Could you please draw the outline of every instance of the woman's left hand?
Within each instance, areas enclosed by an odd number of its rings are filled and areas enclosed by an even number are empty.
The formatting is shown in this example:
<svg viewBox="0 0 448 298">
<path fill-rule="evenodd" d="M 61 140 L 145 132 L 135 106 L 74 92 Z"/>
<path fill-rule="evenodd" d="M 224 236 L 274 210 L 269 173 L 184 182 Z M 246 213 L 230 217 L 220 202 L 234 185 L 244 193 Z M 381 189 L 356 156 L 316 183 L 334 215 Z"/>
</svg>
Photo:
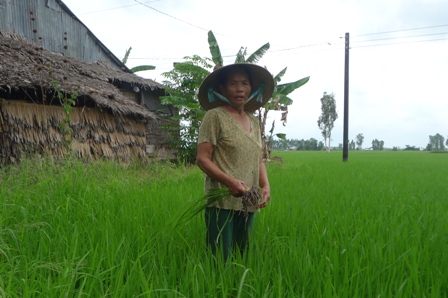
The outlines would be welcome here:
<svg viewBox="0 0 448 298">
<path fill-rule="evenodd" d="M 270 188 L 268 187 L 266 187 L 261 189 L 262 201 L 259 205 L 259 208 L 263 208 L 267 206 L 267 205 L 270 200 Z"/>
</svg>

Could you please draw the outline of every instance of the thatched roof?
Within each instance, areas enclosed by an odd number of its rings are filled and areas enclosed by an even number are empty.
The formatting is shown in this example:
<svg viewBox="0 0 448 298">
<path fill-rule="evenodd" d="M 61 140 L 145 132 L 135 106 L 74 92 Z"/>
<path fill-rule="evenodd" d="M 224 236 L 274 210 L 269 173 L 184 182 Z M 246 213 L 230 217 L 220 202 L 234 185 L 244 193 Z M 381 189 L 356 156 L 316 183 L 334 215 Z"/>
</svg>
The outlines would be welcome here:
<svg viewBox="0 0 448 298">
<path fill-rule="evenodd" d="M 115 159 L 124 161 L 128 161 L 135 157 L 145 158 L 146 133 L 146 124 L 141 121 L 135 121 L 129 117 L 116 117 L 108 113 L 102 112 L 98 109 L 75 107 L 70 114 L 70 135 L 60 129 L 66 118 L 65 111 L 58 106 L 42 105 L 38 109 L 34 103 L 27 103 L 16 100 L 0 101 L 0 166 L 4 164 L 15 163 L 30 154 L 44 155 L 58 157 L 63 157 L 70 153 L 79 158 L 86 160 L 91 160 L 99 158 Z"/>
<path fill-rule="evenodd" d="M 164 89 L 163 85 L 152 80 L 142 78 L 132 73 L 112 69 L 101 63 L 85 63 L 44 49 L 35 43 L 15 34 L 0 31 L 0 54 L 1 58 L 0 71 L 0 91 L 10 93 L 14 91 L 38 90 L 43 90 L 47 92 L 52 90 L 51 82 L 55 81 L 64 91 L 70 94 L 76 91 L 80 99 L 87 101 L 91 100 L 100 108 L 109 109 L 114 115 L 133 115 L 142 118 L 157 118 L 157 115 L 149 111 L 142 106 L 124 96 L 115 85 L 125 85 L 129 87 L 135 86 L 145 90 Z"/>
</svg>

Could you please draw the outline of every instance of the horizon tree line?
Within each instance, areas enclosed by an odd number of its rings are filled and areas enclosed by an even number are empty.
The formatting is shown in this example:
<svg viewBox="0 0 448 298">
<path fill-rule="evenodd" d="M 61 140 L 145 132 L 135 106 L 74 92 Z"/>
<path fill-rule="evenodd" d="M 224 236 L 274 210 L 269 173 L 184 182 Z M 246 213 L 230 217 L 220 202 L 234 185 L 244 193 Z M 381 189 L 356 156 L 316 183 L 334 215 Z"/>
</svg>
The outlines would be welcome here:
<svg viewBox="0 0 448 298">
<path fill-rule="evenodd" d="M 305 139 L 296 139 L 294 138 L 290 139 L 287 138 L 283 139 L 278 139 L 272 140 L 271 146 L 273 150 L 293 150 L 316 151 L 326 150 L 327 148 L 323 141 L 319 141 L 315 138 Z M 429 151 L 445 151 L 448 147 L 448 135 L 446 139 L 439 133 L 434 134 L 436 135 L 429 135 L 429 142 L 424 150 Z M 396 146 L 389 148 L 385 148 L 385 142 L 376 138 L 372 140 L 372 146 L 368 148 L 375 151 L 379 151 L 388 149 L 396 151 L 400 150 L 407 151 L 419 151 L 422 149 L 417 146 L 409 145 L 405 145 L 405 148 L 400 148 Z M 361 133 L 356 135 L 355 140 L 351 140 L 349 144 L 349 150 L 362 150 L 365 138 L 363 134 Z M 342 150 L 342 143 L 338 146 L 333 147 L 330 149 Z"/>
</svg>

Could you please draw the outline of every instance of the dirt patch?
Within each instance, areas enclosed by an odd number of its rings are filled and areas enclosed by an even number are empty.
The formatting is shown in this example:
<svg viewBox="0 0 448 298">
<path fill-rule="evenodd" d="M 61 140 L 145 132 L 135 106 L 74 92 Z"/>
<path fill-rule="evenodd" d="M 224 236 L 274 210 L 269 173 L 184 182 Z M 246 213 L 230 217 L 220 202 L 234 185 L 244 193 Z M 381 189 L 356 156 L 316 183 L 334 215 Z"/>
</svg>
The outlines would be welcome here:
<svg viewBox="0 0 448 298">
<path fill-rule="evenodd" d="M 271 157 L 269 161 L 272 162 L 273 162 L 283 165 L 285 164 L 283 158 L 279 156 L 274 156 L 272 157 Z"/>
</svg>

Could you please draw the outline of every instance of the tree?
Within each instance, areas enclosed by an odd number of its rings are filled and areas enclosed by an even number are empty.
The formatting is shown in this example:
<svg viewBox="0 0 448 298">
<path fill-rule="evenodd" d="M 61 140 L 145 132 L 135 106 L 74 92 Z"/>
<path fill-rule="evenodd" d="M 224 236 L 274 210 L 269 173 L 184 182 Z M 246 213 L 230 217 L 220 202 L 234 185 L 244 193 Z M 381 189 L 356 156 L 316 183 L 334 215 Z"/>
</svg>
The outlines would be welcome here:
<svg viewBox="0 0 448 298">
<path fill-rule="evenodd" d="M 320 151 L 324 149 L 324 145 L 322 141 L 319 141 L 317 146 L 316 150 Z"/>
<path fill-rule="evenodd" d="M 235 63 L 257 63 L 263 56 L 267 52 L 270 47 L 270 43 L 266 43 L 259 48 L 246 59 L 247 52 L 246 48 L 241 47 L 239 51 L 236 56 Z M 211 29 L 208 33 L 208 40 L 210 52 L 212 56 L 212 60 L 215 64 L 215 68 L 223 67 L 223 60 L 219 46 L 217 40 L 214 35 Z"/>
<path fill-rule="evenodd" d="M 359 133 L 356 137 L 356 143 L 358 146 L 358 150 L 362 149 L 362 145 L 364 140 L 364 137 L 362 133 Z"/>
<path fill-rule="evenodd" d="M 269 136 L 264 136 L 264 132 L 260 132 L 261 135 L 265 137 L 262 138 L 263 142 L 262 146 L 263 146 L 264 157 L 265 159 L 269 159 L 271 150 L 271 146 L 273 139 L 274 134 L 273 133 L 275 126 L 275 119 L 272 124 L 271 128 L 269 132 Z M 275 134 L 275 136 L 280 139 L 280 141 L 286 142 L 286 134 L 280 133 Z M 265 127 L 263 124 L 263 128 Z M 266 140 L 267 138 L 267 142 Z"/>
<path fill-rule="evenodd" d="M 419 148 L 415 146 L 405 145 L 407 147 L 402 150 L 406 151 L 417 151 L 421 150 Z"/>
<path fill-rule="evenodd" d="M 445 150 L 444 139 L 444 137 L 438 133 L 436 135 L 432 136 L 430 134 L 429 138 L 429 142 L 427 148 L 428 151 L 441 151 Z"/>
<path fill-rule="evenodd" d="M 319 143 L 316 139 L 312 138 L 308 139 L 310 140 L 300 140 L 298 145 L 297 150 L 311 151 L 311 150 L 315 151 L 319 151 L 323 149 L 324 145 L 320 140 Z"/>
<path fill-rule="evenodd" d="M 374 139 L 372 142 L 372 149 L 375 150 L 383 150 L 384 148 L 384 141 L 379 141 L 378 139 Z"/>
<path fill-rule="evenodd" d="M 211 66 L 210 59 L 200 57 L 195 55 L 191 57 L 185 57 L 186 61 L 181 63 L 174 63 L 172 70 L 161 74 L 170 81 L 163 81 L 166 88 L 167 96 L 162 96 L 161 100 L 163 104 L 168 104 L 173 106 L 178 109 L 178 114 L 172 117 L 173 123 L 166 126 L 166 131 L 171 135 L 170 146 L 176 149 L 176 156 L 179 162 L 187 164 L 192 164 L 196 162 L 197 142 L 199 127 L 205 112 L 200 106 L 197 95 L 197 91 L 201 83 L 210 72 Z"/>
<path fill-rule="evenodd" d="M 281 139 L 286 135 L 281 133 L 273 134 L 275 122 L 273 122 L 270 130 L 269 131 L 270 135 L 266 136 L 266 123 L 268 112 L 274 110 L 281 111 L 281 121 L 284 127 L 287 121 L 288 107 L 293 101 L 288 95 L 309 81 L 309 77 L 306 77 L 294 82 L 278 85 L 286 71 L 286 67 L 274 77 L 275 86 L 274 91 L 269 101 L 257 111 L 257 116 L 259 120 L 260 130 L 262 138 L 263 156 L 266 160 L 270 158 L 270 145 L 273 139 L 273 135 Z M 257 63 L 270 48 L 270 44 L 266 43 L 246 58 L 247 54 L 247 49 L 242 46 L 236 56 L 235 63 Z M 212 31 L 208 31 L 208 41 L 211 55 L 216 67 L 223 66 L 223 60 L 218 43 Z"/>
<path fill-rule="evenodd" d="M 305 150 L 309 151 L 312 150 L 319 151 L 323 150 L 324 146 L 323 142 L 321 141 L 317 141 L 316 139 L 312 138 L 308 140 L 288 139 L 284 140 L 280 139 L 273 140 L 271 144 L 273 150 L 274 149 L 283 150 L 287 149 L 294 150 Z"/>
<path fill-rule="evenodd" d="M 336 109 L 336 103 L 334 98 L 334 94 L 327 94 L 325 91 L 321 100 L 321 107 L 322 113 L 318 120 L 318 125 L 321 130 L 322 135 L 324 138 L 324 142 L 328 152 L 330 151 L 331 133 L 334 126 L 334 123 L 338 116 Z"/>
<path fill-rule="evenodd" d="M 197 56 L 189 57 L 185 57 L 188 61 L 181 63 L 174 63 L 174 69 L 163 74 L 169 81 L 164 81 L 165 86 L 169 95 L 162 98 L 162 103 L 167 104 L 171 104 L 179 109 L 179 115 L 173 118 L 174 122 L 169 128 L 170 132 L 173 136 L 172 144 L 177 151 L 178 159 L 186 163 L 194 163 L 196 154 L 198 130 L 200 123 L 205 112 L 199 105 L 197 97 L 197 91 L 201 83 L 210 72 L 212 67 L 210 63 L 213 60 L 215 67 L 223 65 L 223 61 L 218 44 L 212 32 L 209 30 L 208 39 L 212 59 L 204 58 Z M 270 98 L 278 103 L 275 107 L 284 107 L 292 103 L 292 100 L 287 100 L 286 95 L 303 85 L 308 81 L 309 77 L 292 83 L 286 84 L 275 87 L 274 93 L 279 95 L 275 98 Z M 268 42 L 246 58 L 247 53 L 246 49 L 241 48 L 237 54 L 236 62 L 256 63 L 270 47 Z M 265 124 L 259 121 L 260 128 L 263 132 L 262 138 L 264 146 L 266 143 L 266 137 L 264 133 Z M 272 127 L 270 139 L 275 136 L 281 139 L 285 139 L 285 134 L 273 134 L 273 129 Z M 282 114 L 282 122 L 286 124 L 286 114 Z M 269 154 L 269 150 L 265 150 L 266 154 Z M 261 108 L 257 113 L 261 114 Z M 279 82 L 278 78 L 275 82 Z"/>
<path fill-rule="evenodd" d="M 294 82 L 277 85 L 281 80 L 282 76 L 287 72 L 285 67 L 282 71 L 277 74 L 274 78 L 275 86 L 274 91 L 271 97 L 265 105 L 258 110 L 257 114 L 259 121 L 260 129 L 263 140 L 266 138 L 265 133 L 266 122 L 269 111 L 281 111 L 281 117 L 280 121 L 282 122 L 283 126 L 286 126 L 287 120 L 288 110 L 288 106 L 292 104 L 293 100 L 287 96 L 298 88 L 305 84 L 309 81 L 309 77 L 306 77 Z M 270 143 L 272 139 L 271 137 L 267 139 L 267 141 L 263 142 L 263 150 L 265 159 L 269 159 L 270 155 Z M 271 135 L 274 128 L 274 122 L 271 127 Z M 284 134 L 276 134 L 277 137 L 281 137 L 279 136 Z"/>
<path fill-rule="evenodd" d="M 352 140 L 349 145 L 349 149 L 351 150 L 355 150 L 356 148 L 354 140 Z"/>
</svg>

